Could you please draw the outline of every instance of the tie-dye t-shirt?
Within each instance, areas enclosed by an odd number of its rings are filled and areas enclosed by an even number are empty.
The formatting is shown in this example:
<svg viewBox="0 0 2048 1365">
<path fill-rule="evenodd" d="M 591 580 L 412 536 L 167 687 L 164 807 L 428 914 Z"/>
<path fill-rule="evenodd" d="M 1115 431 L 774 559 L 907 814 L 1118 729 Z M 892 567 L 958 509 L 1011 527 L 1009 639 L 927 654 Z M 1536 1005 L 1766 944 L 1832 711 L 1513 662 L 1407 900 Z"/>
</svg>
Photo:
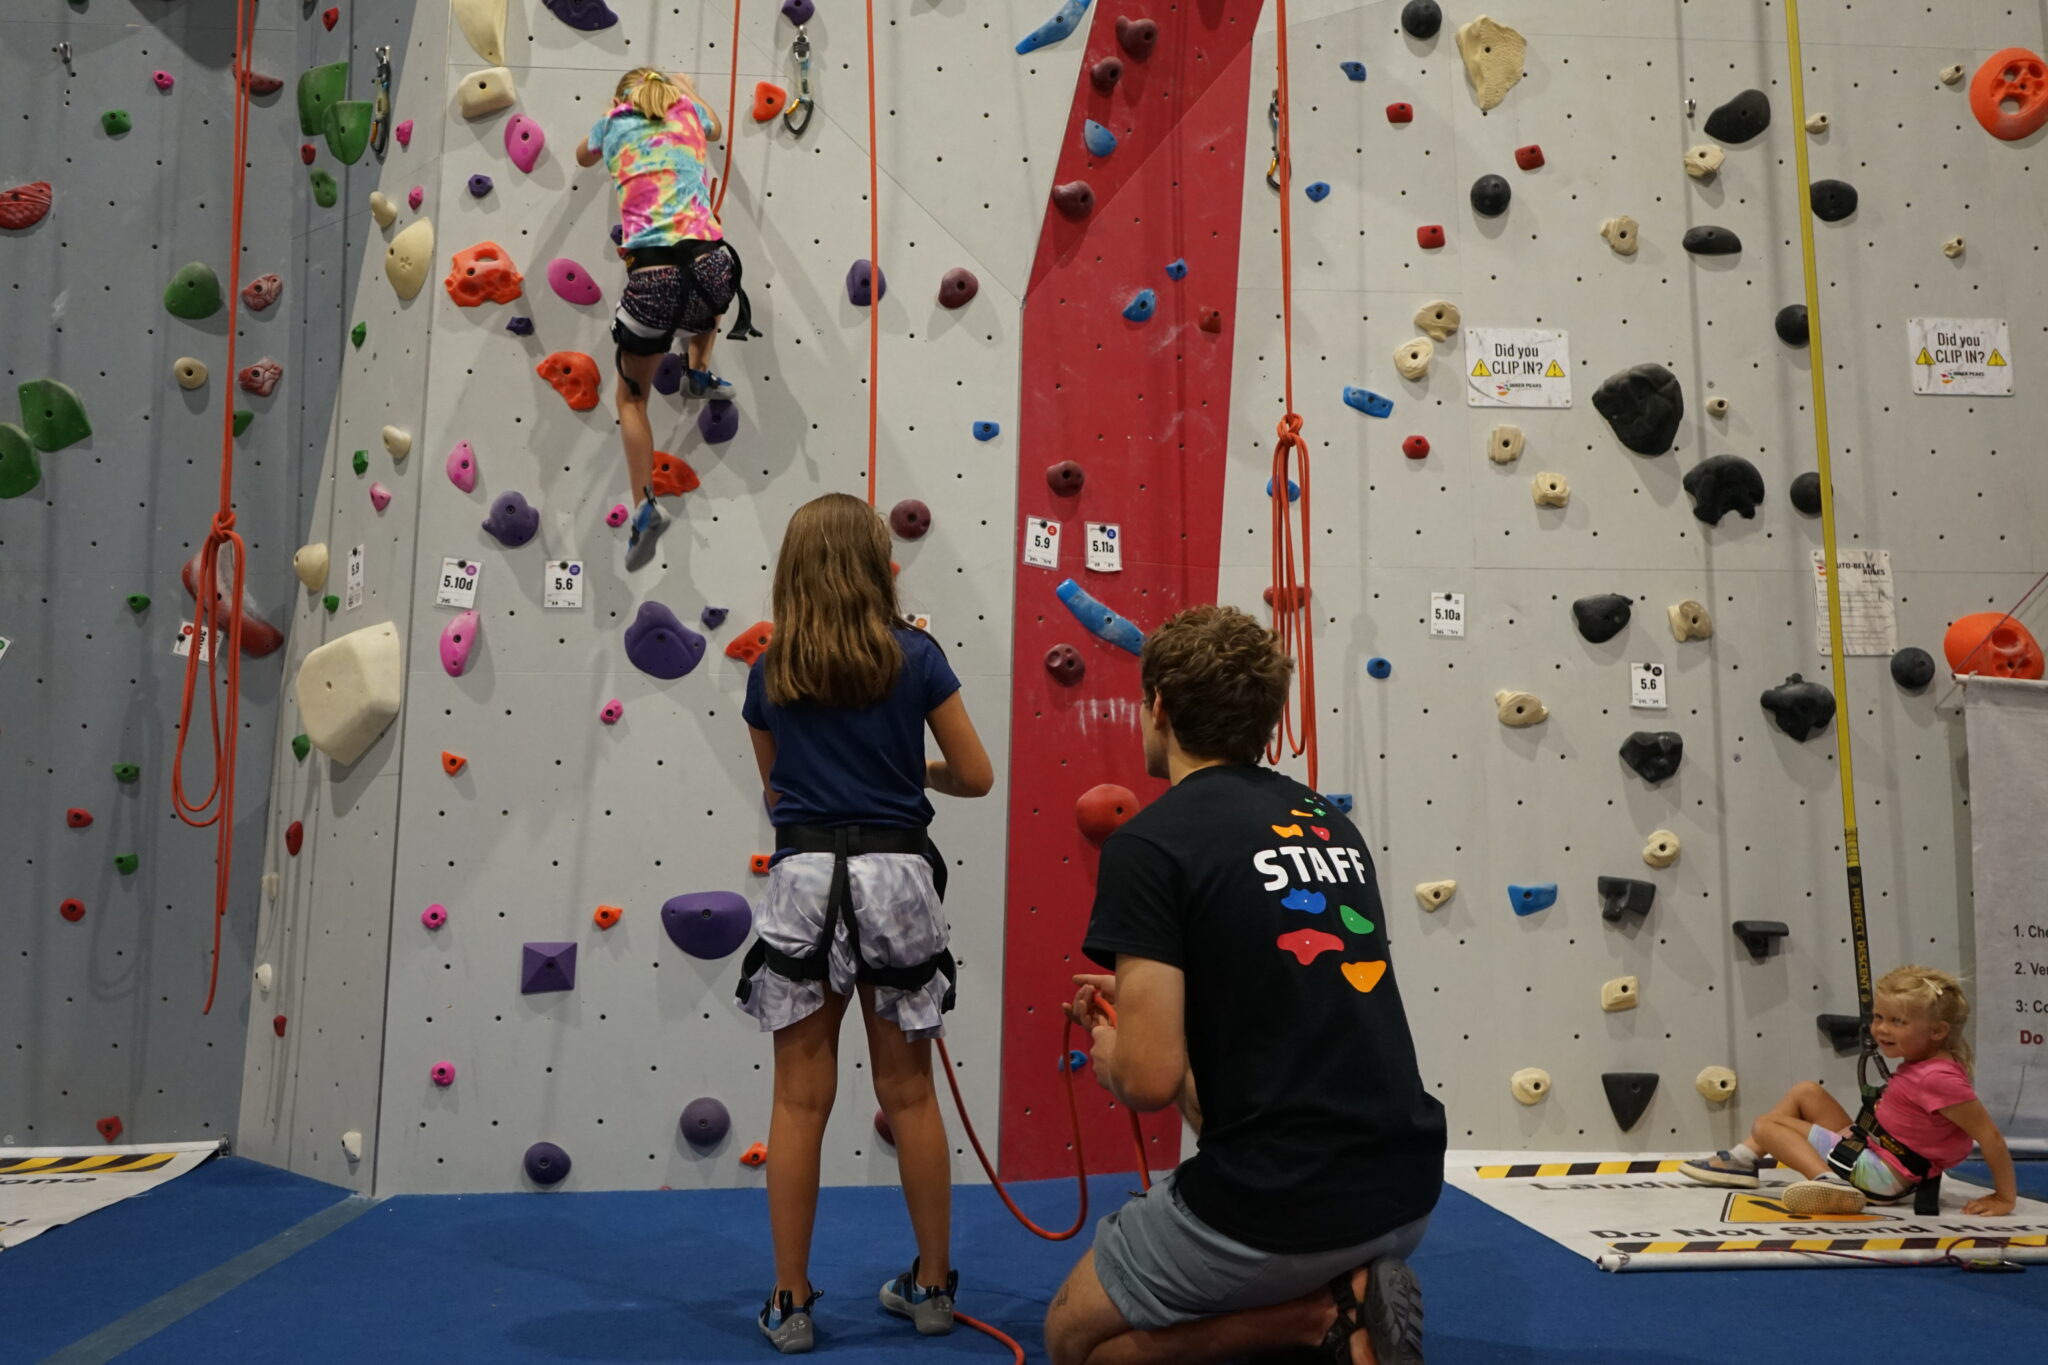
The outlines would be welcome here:
<svg viewBox="0 0 2048 1365">
<path fill-rule="evenodd" d="M 589 146 L 600 151 L 618 187 L 624 247 L 670 246 L 688 240 L 722 241 L 723 233 L 711 209 L 709 157 L 705 126 L 706 110 L 686 97 L 671 105 L 662 123 L 647 119 L 625 103 L 616 104 L 593 128 L 588 139 Z"/>
</svg>

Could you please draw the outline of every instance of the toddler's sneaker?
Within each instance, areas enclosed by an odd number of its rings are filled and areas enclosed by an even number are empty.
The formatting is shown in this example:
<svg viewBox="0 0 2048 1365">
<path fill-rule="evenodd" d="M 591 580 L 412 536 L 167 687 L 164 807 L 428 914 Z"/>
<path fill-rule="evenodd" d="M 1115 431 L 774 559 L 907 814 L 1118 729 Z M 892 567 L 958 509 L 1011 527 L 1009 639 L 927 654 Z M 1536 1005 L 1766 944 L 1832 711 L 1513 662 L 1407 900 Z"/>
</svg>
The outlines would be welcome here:
<svg viewBox="0 0 2048 1365">
<path fill-rule="evenodd" d="M 1735 1188 L 1750 1189 L 1759 1188 L 1760 1182 L 1753 1165 L 1744 1164 L 1724 1150 L 1712 1157 L 1695 1159 L 1682 1163 L 1678 1169 L 1681 1174 L 1699 1183 Z"/>
<path fill-rule="evenodd" d="M 795 1304 L 792 1292 L 782 1291 L 770 1295 L 759 1316 L 758 1323 L 763 1334 L 780 1354 L 807 1353 L 813 1349 L 815 1336 L 810 1307 L 823 1295 L 814 1291 L 809 1300 L 800 1306 Z"/>
<path fill-rule="evenodd" d="M 1863 1191 L 1847 1184 L 1828 1180 L 1805 1180 L 1787 1186 L 1783 1200 L 1786 1207 L 1792 1214 L 1830 1216 L 1853 1215 L 1863 1212 L 1868 1199 Z"/>
<path fill-rule="evenodd" d="M 910 1318 L 920 1334 L 930 1336 L 950 1334 L 954 1323 L 954 1301 L 958 1280 L 957 1269 L 950 1272 L 944 1286 L 926 1286 L 918 1283 L 918 1261 L 914 1259 L 910 1269 L 884 1285 L 880 1292 L 880 1303 L 888 1312 Z"/>
<path fill-rule="evenodd" d="M 716 401 L 731 401 L 735 396 L 735 386 L 708 370 L 686 370 L 691 395 Z"/>
</svg>

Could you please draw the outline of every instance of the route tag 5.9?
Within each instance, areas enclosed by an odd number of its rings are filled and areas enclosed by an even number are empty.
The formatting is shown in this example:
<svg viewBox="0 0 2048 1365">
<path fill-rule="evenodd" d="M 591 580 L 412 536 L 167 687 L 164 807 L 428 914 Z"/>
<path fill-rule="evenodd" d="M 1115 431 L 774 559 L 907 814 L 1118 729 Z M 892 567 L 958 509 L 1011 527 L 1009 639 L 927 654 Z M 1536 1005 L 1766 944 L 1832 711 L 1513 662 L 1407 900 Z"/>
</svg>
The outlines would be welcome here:
<svg viewBox="0 0 2048 1365">
<path fill-rule="evenodd" d="M 1050 569 L 1058 568 L 1060 523 L 1045 518 L 1027 517 L 1023 561 L 1026 565 Z"/>
</svg>

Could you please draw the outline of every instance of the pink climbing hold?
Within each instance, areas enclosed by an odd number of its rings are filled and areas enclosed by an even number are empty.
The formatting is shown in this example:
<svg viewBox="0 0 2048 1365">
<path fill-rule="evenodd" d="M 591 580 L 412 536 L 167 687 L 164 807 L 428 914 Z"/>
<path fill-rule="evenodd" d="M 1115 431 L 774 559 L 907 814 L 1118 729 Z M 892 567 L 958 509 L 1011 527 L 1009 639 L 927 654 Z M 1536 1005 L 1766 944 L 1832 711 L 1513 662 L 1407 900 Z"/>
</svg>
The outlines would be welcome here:
<svg viewBox="0 0 2048 1365">
<path fill-rule="evenodd" d="M 630 513 L 627 507 L 623 504 L 616 504 L 605 516 L 606 524 L 615 529 L 625 525 L 629 519 Z"/>
<path fill-rule="evenodd" d="M 416 212 L 421 206 L 424 198 L 424 190 L 422 186 L 415 185 L 408 193 L 408 206 Z"/>
<path fill-rule="evenodd" d="M 413 130 L 413 120 L 408 119 L 397 124 L 394 129 L 394 136 L 402 147 L 409 147 Z"/>
<path fill-rule="evenodd" d="M 607 725 L 615 724 L 623 717 L 623 705 L 621 701 L 615 698 L 605 704 L 600 713 L 600 720 Z"/>
<path fill-rule="evenodd" d="M 282 279 L 277 275 L 273 273 L 260 276 L 244 286 L 241 292 L 242 302 L 253 312 L 265 311 L 276 303 L 282 293 Z"/>
<path fill-rule="evenodd" d="M 451 451 L 446 461 L 446 473 L 452 484 L 465 493 L 473 492 L 476 486 L 478 474 L 475 454 L 469 441 L 463 440 L 457 443 Z"/>
<path fill-rule="evenodd" d="M 162 91 L 168 91 L 172 89 L 175 83 L 175 78 L 167 71 L 160 69 L 153 72 L 152 79 L 157 88 Z"/>
<path fill-rule="evenodd" d="M 237 376 L 238 385 L 245 391 L 260 397 L 266 397 L 272 394 L 281 378 L 283 371 L 281 364 L 268 357 L 241 369 Z"/>
<path fill-rule="evenodd" d="M 449 622 L 441 634 L 439 645 L 440 658 L 446 673 L 452 677 L 463 677 L 478 632 L 479 620 L 477 611 L 469 610 L 460 613 Z"/>
<path fill-rule="evenodd" d="M 504 142 L 508 154 L 516 166 L 524 173 L 531 173 L 546 144 L 546 134 L 538 122 L 524 114 L 516 114 L 507 123 L 504 134 Z"/>
<path fill-rule="evenodd" d="M 367 492 L 375 510 L 380 513 L 386 509 L 392 500 L 392 492 L 380 481 L 372 483 Z"/>
<path fill-rule="evenodd" d="M 456 1071 L 454 1064 L 445 1060 L 434 1064 L 430 1071 L 430 1077 L 435 1085 L 441 1087 L 448 1087 L 454 1082 Z"/>
<path fill-rule="evenodd" d="M 576 262 L 567 258 L 556 258 L 547 266 L 547 278 L 554 291 L 568 303 L 584 305 L 602 302 L 602 293 L 588 270 Z"/>
<path fill-rule="evenodd" d="M 437 930 L 444 926 L 447 921 L 448 916 L 444 906 L 437 903 L 429 906 L 423 911 L 420 918 L 424 927 L 431 931 Z"/>
</svg>

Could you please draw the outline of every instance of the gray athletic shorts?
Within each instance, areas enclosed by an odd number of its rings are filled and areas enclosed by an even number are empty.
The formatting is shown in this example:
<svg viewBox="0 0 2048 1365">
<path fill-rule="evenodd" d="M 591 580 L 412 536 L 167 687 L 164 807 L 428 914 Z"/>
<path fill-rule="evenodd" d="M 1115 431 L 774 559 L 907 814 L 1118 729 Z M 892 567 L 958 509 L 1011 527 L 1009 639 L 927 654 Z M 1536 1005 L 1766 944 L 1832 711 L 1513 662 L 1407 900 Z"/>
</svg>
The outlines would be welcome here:
<svg viewBox="0 0 2048 1365">
<path fill-rule="evenodd" d="M 1107 1295 L 1133 1330 L 1153 1330 L 1300 1298 L 1345 1273 L 1386 1255 L 1409 1257 L 1420 1243 L 1430 1220 L 1427 1215 L 1359 1246 L 1306 1254 L 1269 1253 L 1247 1246 L 1201 1223 L 1181 1200 L 1174 1171 L 1157 1180 L 1148 1193 L 1135 1198 L 1098 1222 L 1093 1251 L 1096 1274 Z"/>
<path fill-rule="evenodd" d="M 947 927 L 929 863 L 923 855 L 882 853 L 853 856 L 848 863 L 849 890 L 863 954 L 874 967 L 915 967 L 947 948 Z M 831 853 L 794 853 L 775 861 L 754 924 L 763 942 L 794 958 L 811 955 L 824 929 L 834 859 Z M 742 1009 L 759 1021 L 762 1031 L 775 1031 L 799 1021 L 823 1006 L 827 981 L 791 981 L 764 964 L 750 978 L 752 988 Z M 876 986 L 876 1016 L 898 1025 L 911 1041 L 943 1036 L 942 1002 L 955 983 L 940 969 L 925 987 L 913 991 Z M 836 930 L 828 967 L 830 991 L 841 996 L 854 994 L 856 965 L 844 922 Z"/>
</svg>

